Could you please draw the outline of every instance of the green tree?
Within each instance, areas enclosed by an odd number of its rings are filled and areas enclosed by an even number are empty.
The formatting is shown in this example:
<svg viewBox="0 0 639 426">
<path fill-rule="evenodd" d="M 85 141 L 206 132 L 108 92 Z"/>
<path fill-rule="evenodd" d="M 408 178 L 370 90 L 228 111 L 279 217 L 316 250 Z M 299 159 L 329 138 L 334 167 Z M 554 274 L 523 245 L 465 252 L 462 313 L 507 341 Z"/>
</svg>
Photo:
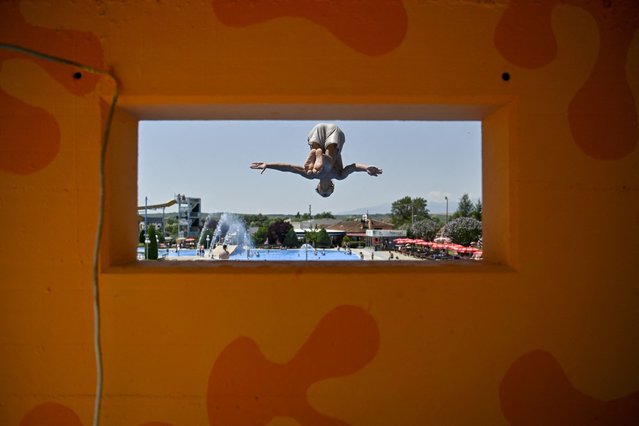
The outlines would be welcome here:
<svg viewBox="0 0 639 426">
<path fill-rule="evenodd" d="M 144 230 L 142 228 L 139 233 L 139 243 L 141 244 L 145 244 L 145 239 L 146 235 Z"/>
<path fill-rule="evenodd" d="M 413 198 L 406 196 L 392 203 L 391 212 L 391 222 L 399 229 L 402 225 L 411 224 L 426 219 L 430 219 L 429 211 L 426 207 L 428 202 L 422 197 Z"/>
<path fill-rule="evenodd" d="M 331 245 L 331 239 L 326 229 L 322 228 L 318 231 L 317 242 L 317 246 L 315 247 L 330 247 Z"/>
<path fill-rule="evenodd" d="M 166 220 L 165 230 L 171 239 L 173 239 L 177 238 L 178 234 L 178 227 L 177 218 L 175 217 L 168 217 Z"/>
<path fill-rule="evenodd" d="M 336 217 L 330 212 L 322 212 L 315 215 L 315 219 L 333 219 Z"/>
<path fill-rule="evenodd" d="M 479 198 L 475 204 L 474 203 L 474 208 L 470 216 L 479 221 L 482 221 L 482 203 L 480 199 Z"/>
<path fill-rule="evenodd" d="M 287 232 L 284 238 L 283 245 L 287 247 L 293 248 L 297 248 L 301 245 L 293 228 L 291 227 Z"/>
<path fill-rule="evenodd" d="M 252 214 L 242 215 L 242 219 L 247 227 L 259 227 L 268 224 L 269 220 L 268 216 L 267 216 L 260 213 L 256 215 Z"/>
<path fill-rule="evenodd" d="M 482 235 L 482 223 L 474 218 L 466 217 L 460 217 L 449 222 L 444 229 L 444 236 L 451 238 L 452 242 L 459 244 L 468 245 L 472 242 L 478 241 Z"/>
<path fill-rule="evenodd" d="M 264 244 L 264 243 L 267 239 L 268 231 L 268 225 L 264 225 L 259 227 L 257 231 L 253 234 L 253 240 L 256 245 L 260 246 Z"/>
<path fill-rule="evenodd" d="M 346 246 L 351 243 L 351 238 L 348 236 L 344 236 L 342 240 L 342 246 Z"/>
<path fill-rule="evenodd" d="M 289 229 L 294 229 L 290 222 L 286 222 L 283 220 L 279 219 L 270 224 L 268 228 L 267 236 L 269 244 L 281 244 L 284 240 L 287 233 Z"/>
<path fill-rule="evenodd" d="M 410 229 L 413 238 L 418 238 L 423 239 L 428 241 L 432 241 L 441 227 L 441 223 L 439 221 L 431 219 L 425 219 L 415 223 Z"/>
<path fill-rule="evenodd" d="M 151 225 L 148 230 L 149 242 L 147 252 L 147 258 L 153 260 L 158 260 L 158 241 L 155 226 Z"/>
<path fill-rule="evenodd" d="M 458 207 L 456 211 L 452 216 L 453 219 L 464 217 L 471 217 L 474 209 L 474 206 L 468 195 L 469 194 L 464 194 L 459 201 Z"/>
<path fill-rule="evenodd" d="M 316 230 L 308 230 L 310 231 L 305 231 L 305 242 L 314 246 L 317 247 L 317 243 L 318 237 L 319 232 Z"/>
</svg>

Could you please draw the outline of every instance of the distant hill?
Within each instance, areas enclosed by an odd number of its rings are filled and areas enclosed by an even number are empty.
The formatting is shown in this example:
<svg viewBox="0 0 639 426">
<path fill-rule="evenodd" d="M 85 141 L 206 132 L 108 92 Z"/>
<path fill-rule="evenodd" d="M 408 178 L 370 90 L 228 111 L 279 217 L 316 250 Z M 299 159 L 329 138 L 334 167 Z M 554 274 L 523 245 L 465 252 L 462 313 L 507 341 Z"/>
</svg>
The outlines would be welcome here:
<svg viewBox="0 0 639 426">
<path fill-rule="evenodd" d="M 333 214 L 340 215 L 360 215 L 368 213 L 369 214 L 390 214 L 391 210 L 391 203 L 384 203 L 386 204 L 381 204 L 373 206 L 363 207 L 351 210 L 339 212 Z"/>
<path fill-rule="evenodd" d="M 354 209 L 352 210 L 334 213 L 337 215 L 360 215 L 368 213 L 371 214 L 390 214 L 392 203 L 388 203 Z M 430 213 L 437 214 L 446 214 L 446 202 L 436 202 L 427 200 L 427 207 Z M 449 200 L 448 207 L 448 212 L 450 216 L 457 210 L 458 202 Z"/>
</svg>

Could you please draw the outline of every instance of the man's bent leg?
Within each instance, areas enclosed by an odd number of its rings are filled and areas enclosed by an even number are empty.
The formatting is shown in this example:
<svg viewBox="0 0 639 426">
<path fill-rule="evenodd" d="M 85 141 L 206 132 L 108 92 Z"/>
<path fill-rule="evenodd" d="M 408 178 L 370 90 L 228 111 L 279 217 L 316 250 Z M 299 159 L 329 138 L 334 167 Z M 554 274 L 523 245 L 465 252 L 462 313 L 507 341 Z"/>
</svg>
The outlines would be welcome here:
<svg viewBox="0 0 639 426">
<path fill-rule="evenodd" d="M 316 151 L 315 149 L 316 156 L 315 161 L 313 167 L 313 171 L 316 173 L 322 172 L 321 171 L 323 167 L 323 154 L 321 149 L 317 149 Z"/>
</svg>

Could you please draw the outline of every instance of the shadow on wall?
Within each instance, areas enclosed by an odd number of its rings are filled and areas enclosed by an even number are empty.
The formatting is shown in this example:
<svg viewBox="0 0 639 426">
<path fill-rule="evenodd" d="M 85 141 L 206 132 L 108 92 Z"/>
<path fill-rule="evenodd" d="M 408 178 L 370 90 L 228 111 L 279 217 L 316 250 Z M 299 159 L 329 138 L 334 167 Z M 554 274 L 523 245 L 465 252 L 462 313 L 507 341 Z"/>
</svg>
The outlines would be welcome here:
<svg viewBox="0 0 639 426">
<path fill-rule="evenodd" d="M 324 379 L 351 374 L 364 367 L 377 353 L 379 342 L 378 328 L 373 318 L 361 308 L 341 305 L 322 318 L 316 328 L 290 362 L 281 365 L 266 360 L 253 340 L 246 338 L 236 339 L 221 352 L 212 369 L 209 380 L 207 403 L 210 425 L 241 425 L 268 424 L 274 417 L 292 417 L 302 424 L 343 425 L 342 421 L 317 413 L 306 400 L 306 391 L 313 383 Z M 602 401 L 585 394 L 574 387 L 554 357 L 546 351 L 536 350 L 525 354 L 515 361 L 506 372 L 499 389 L 501 409 L 509 424 L 515 426 L 531 426 L 602 425 L 631 426 L 639 423 L 639 391 L 611 401 Z M 32 408 L 22 419 L 20 426 L 83 426 L 79 417 L 72 409 L 54 402 L 48 402 Z M 145 423 L 139 426 L 173 426 L 158 421 Z"/>
<path fill-rule="evenodd" d="M 335 308 L 322 318 L 306 341 L 287 364 L 268 362 L 253 339 L 241 337 L 232 342 L 220 353 L 211 370 L 207 394 L 207 406 L 210 425 L 242 425 L 267 424 L 276 417 L 288 417 L 296 419 L 300 424 L 345 425 L 343 421 L 323 415 L 312 408 L 306 397 L 307 389 L 315 383 L 329 378 L 350 375 L 365 367 L 377 354 L 379 346 L 379 332 L 376 321 L 368 312 L 356 306 L 344 305 Z M 19 426 L 83 426 L 79 417 L 72 409 L 54 402 L 48 402 L 32 408 L 23 418 Z M 139 426 L 172 426 L 168 423 L 151 422 Z"/>
</svg>

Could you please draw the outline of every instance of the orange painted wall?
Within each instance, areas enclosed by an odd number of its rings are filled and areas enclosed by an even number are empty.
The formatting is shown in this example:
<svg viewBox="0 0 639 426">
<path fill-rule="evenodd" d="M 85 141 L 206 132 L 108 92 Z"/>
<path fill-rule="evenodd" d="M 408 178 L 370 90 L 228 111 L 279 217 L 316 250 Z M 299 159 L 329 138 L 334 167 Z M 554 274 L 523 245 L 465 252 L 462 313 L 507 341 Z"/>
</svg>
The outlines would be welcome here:
<svg viewBox="0 0 639 426">
<path fill-rule="evenodd" d="M 109 72 L 117 79 L 120 95 L 112 125 L 107 165 L 107 201 L 100 274 L 104 384 L 101 420 L 106 425 L 232 425 L 599 424 L 639 423 L 639 167 L 637 118 L 639 101 L 639 7 L 635 1 L 392 1 L 231 1 L 100 2 L 80 1 L 0 1 L 0 231 L 0 424 L 7 425 L 91 425 L 96 378 L 93 342 L 92 259 L 98 216 L 100 147 L 115 82 L 110 76 L 7 48 L 16 45 Z M 290 116 L 318 117 L 329 108 L 356 116 L 369 108 L 383 115 L 416 110 L 425 118 L 472 118 L 484 120 L 484 205 L 488 262 L 470 267 L 311 267 L 151 267 L 132 264 L 135 241 L 136 123 L 141 118 L 190 118 Z"/>
</svg>

